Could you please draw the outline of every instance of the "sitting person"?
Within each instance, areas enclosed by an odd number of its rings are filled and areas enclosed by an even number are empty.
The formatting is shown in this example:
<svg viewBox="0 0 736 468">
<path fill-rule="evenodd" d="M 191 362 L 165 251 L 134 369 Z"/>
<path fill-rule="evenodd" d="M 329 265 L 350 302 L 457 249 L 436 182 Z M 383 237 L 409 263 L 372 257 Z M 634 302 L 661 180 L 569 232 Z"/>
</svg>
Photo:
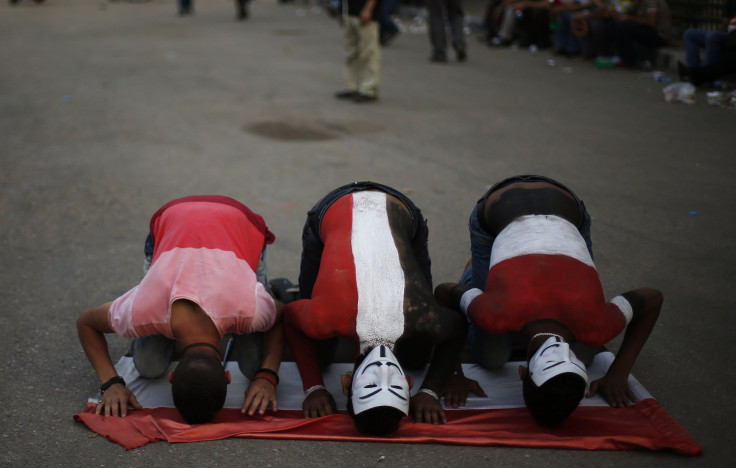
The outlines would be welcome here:
<svg viewBox="0 0 736 468">
<path fill-rule="evenodd" d="M 599 55 L 609 55 L 600 51 L 607 50 L 612 44 L 618 57 L 617 66 L 630 68 L 642 64 L 637 51 L 637 46 L 653 49 L 663 47 L 669 42 L 671 34 L 671 20 L 668 6 L 665 0 L 636 0 L 632 5 L 626 2 L 613 2 L 612 6 L 600 13 L 590 14 L 599 18 L 592 30 L 594 43 Z"/>
<path fill-rule="evenodd" d="M 692 28 L 686 30 L 683 35 L 687 65 L 678 61 L 678 71 L 681 80 L 691 82 L 696 85 L 714 81 L 723 76 L 736 72 L 736 15 L 736 0 L 730 0 L 724 7 L 724 30 L 714 31 L 708 31 Z M 701 61 L 700 50 L 704 50 L 705 60 Z"/>
<path fill-rule="evenodd" d="M 166 204 L 153 215 L 145 248 L 150 266 L 140 284 L 115 300 L 86 311 L 76 320 L 80 341 L 101 382 L 102 397 L 96 409 L 97 414 L 127 416 L 128 405 L 140 409 L 140 404 L 117 373 L 109 355 L 104 333 L 114 333 L 133 339 L 134 363 L 143 378 L 156 378 L 164 374 L 175 356 L 178 344 L 179 364 L 170 375 L 174 405 L 189 424 L 207 423 L 223 407 L 230 376 L 224 369 L 219 344 L 224 334 L 235 334 L 234 346 L 240 369 L 251 382 L 245 394 L 242 412 L 263 414 L 270 403 L 277 410 L 276 389 L 284 342 L 280 321 L 280 311 L 265 286 L 265 246 L 275 240 L 263 219 L 236 200 L 222 196 L 193 196 L 174 200 Z"/>
<path fill-rule="evenodd" d="M 309 211 L 302 238 L 303 246 L 299 282 L 301 299 L 287 304 L 284 309 L 284 330 L 302 379 L 305 396 L 303 407 L 305 417 L 317 417 L 336 413 L 335 399 L 324 387 L 321 371 L 333 361 L 337 336 L 354 340 L 358 356 L 348 389 L 348 410 L 360 432 L 376 435 L 390 434 L 398 429 L 400 420 L 411 411 L 416 421 L 437 424 L 446 422 L 440 395 L 465 344 L 467 325 L 461 314 L 437 304 L 432 293 L 427 225 L 420 211 L 406 196 L 389 187 L 371 182 L 348 184 L 333 191 Z M 411 379 L 406 377 L 404 368 L 421 369 L 429 359 L 430 364 L 420 390 L 410 399 Z"/>
<path fill-rule="evenodd" d="M 562 184 L 542 176 L 520 176 L 505 180 L 495 185 L 479 200 L 470 217 L 472 259 L 463 282 L 439 284 L 434 293 L 440 304 L 463 311 L 471 322 L 468 341 L 477 363 L 488 368 L 500 367 L 510 358 L 512 334 L 517 334 L 526 343 L 527 367 L 520 366 L 525 403 L 533 416 L 543 425 L 554 426 L 565 420 L 579 404 L 588 389 L 588 379 L 585 366 L 570 349 L 570 344 L 578 342 L 593 348 L 601 347 L 625 329 L 624 339 L 616 358 L 603 378 L 590 383 L 588 397 L 599 392 L 611 406 L 628 406 L 634 397 L 628 386 L 627 379 L 635 360 L 656 323 L 662 305 L 662 294 L 655 289 L 642 288 L 617 296 L 607 303 L 592 258 L 592 244 L 590 238 L 590 218 L 581 200 Z"/>
<path fill-rule="evenodd" d="M 560 55 L 573 56 L 582 54 L 591 56 L 590 47 L 585 47 L 588 43 L 581 39 L 577 33 L 582 33 L 582 31 L 577 31 L 573 29 L 574 24 L 573 19 L 580 12 L 584 10 L 594 10 L 603 4 L 600 0 L 564 0 L 559 3 L 550 4 L 551 13 L 558 25 L 557 29 L 553 35 L 553 52 Z M 587 24 L 583 24 L 583 28 L 587 28 Z"/>
</svg>

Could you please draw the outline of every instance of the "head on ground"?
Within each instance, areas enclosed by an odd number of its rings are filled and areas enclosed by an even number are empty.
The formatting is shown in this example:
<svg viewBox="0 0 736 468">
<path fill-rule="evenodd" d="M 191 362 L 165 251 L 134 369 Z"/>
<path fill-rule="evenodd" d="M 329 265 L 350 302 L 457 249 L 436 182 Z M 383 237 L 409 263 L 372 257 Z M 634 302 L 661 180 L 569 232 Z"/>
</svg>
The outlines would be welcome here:
<svg viewBox="0 0 736 468">
<path fill-rule="evenodd" d="M 347 409 L 354 421 L 359 432 L 372 435 L 381 436 L 390 434 L 398 430 L 400 420 L 408 414 L 410 397 L 410 383 L 393 352 L 386 346 L 380 345 L 361 355 L 356 362 L 351 383 L 349 387 Z"/>
<path fill-rule="evenodd" d="M 182 355 L 176 368 L 170 377 L 174 404 L 186 422 L 190 424 L 200 424 L 209 422 L 223 406 L 226 398 L 229 376 L 225 371 L 217 354 L 203 349 L 193 349 Z"/>
<path fill-rule="evenodd" d="M 538 348 L 528 362 L 528 368 L 520 366 L 520 373 L 523 383 L 523 394 L 525 403 L 534 418 L 541 424 L 548 427 L 557 426 L 567 419 L 578 406 L 585 394 L 588 382 L 588 377 L 584 365 L 570 349 L 570 345 L 558 335 L 551 335 Z"/>
</svg>

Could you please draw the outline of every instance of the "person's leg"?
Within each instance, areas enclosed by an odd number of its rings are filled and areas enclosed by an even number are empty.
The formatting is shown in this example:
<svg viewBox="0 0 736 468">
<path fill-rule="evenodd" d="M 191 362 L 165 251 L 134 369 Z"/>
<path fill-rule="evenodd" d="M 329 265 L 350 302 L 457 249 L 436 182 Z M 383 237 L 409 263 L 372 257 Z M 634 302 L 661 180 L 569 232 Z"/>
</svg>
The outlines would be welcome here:
<svg viewBox="0 0 736 468">
<path fill-rule="evenodd" d="M 501 22 L 499 26 L 498 37 L 504 42 L 509 43 L 512 41 L 515 29 L 516 29 L 516 17 L 514 8 L 511 6 L 507 6 L 502 14 L 502 18 Z"/>
<path fill-rule="evenodd" d="M 528 33 L 532 44 L 536 45 L 540 49 L 550 48 L 550 32 L 549 25 L 550 19 L 549 14 L 549 10 L 545 8 L 525 8 L 524 15 L 529 15 L 529 22 Z"/>
<path fill-rule="evenodd" d="M 263 333 L 259 332 L 233 336 L 233 345 L 232 349 L 233 357 L 237 360 L 240 371 L 248 380 L 253 380 L 256 373 L 260 368 L 262 361 L 262 353 Z"/>
<path fill-rule="evenodd" d="M 359 72 L 358 83 L 358 92 L 363 95 L 377 98 L 379 90 L 381 69 L 381 52 L 379 38 L 379 24 L 375 21 L 369 21 L 368 23 L 359 27 L 359 47 L 358 68 Z"/>
<path fill-rule="evenodd" d="M 658 35 L 656 29 L 630 21 L 613 21 L 614 35 L 614 41 L 620 57 L 624 64 L 631 66 L 635 65 L 637 61 L 635 42 L 648 47 L 660 47 L 665 45 L 665 41 Z"/>
<path fill-rule="evenodd" d="M 432 49 L 432 59 L 438 61 L 446 61 L 446 56 L 447 41 L 446 32 L 446 26 L 444 16 L 443 0 L 427 0 L 426 4 L 429 20 L 429 36 Z"/>
<path fill-rule="evenodd" d="M 727 32 L 719 31 L 710 31 L 705 34 L 705 61 L 704 65 L 717 65 L 722 59 L 722 46 L 728 36 Z"/>
<path fill-rule="evenodd" d="M 380 27 L 380 36 L 382 43 L 385 38 L 393 37 L 399 31 L 397 26 L 391 16 L 396 8 L 397 0 L 384 0 L 382 4 Z"/>
<path fill-rule="evenodd" d="M 482 228 L 478 219 L 478 209 L 484 205 L 478 202 L 471 212 L 468 224 L 469 228 L 471 249 L 471 276 L 470 283 L 471 287 L 485 290 L 490 263 L 491 251 L 494 237 L 489 234 Z"/>
<path fill-rule="evenodd" d="M 248 18 L 249 14 L 248 9 L 248 0 L 236 0 L 237 18 L 241 20 Z"/>
<path fill-rule="evenodd" d="M 403 368 L 407 370 L 419 370 L 424 368 L 429 361 L 433 348 L 432 344 L 424 341 L 420 337 L 398 340 L 395 346 L 394 352 Z"/>
<path fill-rule="evenodd" d="M 467 51 L 467 46 L 464 33 L 464 14 L 461 3 L 461 0 L 446 0 L 446 8 L 451 34 L 451 39 L 452 45 L 458 56 L 458 60 L 463 61 L 465 60 Z"/>
<path fill-rule="evenodd" d="M 340 338 L 339 337 L 336 337 L 324 340 L 315 340 L 315 349 L 317 357 L 317 362 L 320 370 L 325 371 L 334 361 Z"/>
<path fill-rule="evenodd" d="M 177 345 L 175 340 L 166 337 L 162 335 L 154 335 L 135 339 L 133 346 L 133 358 L 134 364 L 141 377 L 153 379 L 163 376 L 166 372 L 172 360 L 174 359 Z"/>
<path fill-rule="evenodd" d="M 613 46 L 613 34 L 612 21 L 604 19 L 591 19 L 589 22 L 589 33 L 592 42 L 594 54 L 599 57 L 609 57 L 614 55 Z"/>
<path fill-rule="evenodd" d="M 686 62 L 688 67 L 697 67 L 701 65 L 700 49 L 705 47 L 705 41 L 706 31 L 693 28 L 689 28 L 683 34 L 683 39 L 686 56 Z"/>
<path fill-rule="evenodd" d="M 503 366 L 510 358 L 512 351 L 512 333 L 508 333 L 500 335 L 492 335 L 487 333 L 477 326 L 471 323 L 468 329 L 468 344 L 474 360 L 477 364 L 486 369 L 497 369 Z"/>
<path fill-rule="evenodd" d="M 359 85 L 358 65 L 359 53 L 359 30 L 360 26 L 358 17 L 348 16 L 344 16 L 344 30 L 345 50 L 346 56 L 345 61 L 344 74 L 347 91 L 357 92 Z"/>
</svg>

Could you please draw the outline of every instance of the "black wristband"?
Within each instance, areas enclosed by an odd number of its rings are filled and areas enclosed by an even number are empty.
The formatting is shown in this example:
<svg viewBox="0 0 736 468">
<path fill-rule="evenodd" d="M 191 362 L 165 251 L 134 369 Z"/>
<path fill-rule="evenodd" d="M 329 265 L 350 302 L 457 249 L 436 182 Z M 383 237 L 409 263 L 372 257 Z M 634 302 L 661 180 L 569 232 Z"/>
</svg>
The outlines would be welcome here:
<svg viewBox="0 0 736 468">
<path fill-rule="evenodd" d="M 119 376 L 115 376 L 107 381 L 101 385 L 100 390 L 102 394 L 111 386 L 115 384 L 122 384 L 124 387 L 126 384 L 123 378 Z"/>
<path fill-rule="evenodd" d="M 261 372 L 263 372 L 267 373 L 271 375 L 275 378 L 277 385 L 279 382 L 279 378 L 278 373 L 270 369 L 265 368 L 261 368 L 255 373 L 257 374 Z"/>
</svg>

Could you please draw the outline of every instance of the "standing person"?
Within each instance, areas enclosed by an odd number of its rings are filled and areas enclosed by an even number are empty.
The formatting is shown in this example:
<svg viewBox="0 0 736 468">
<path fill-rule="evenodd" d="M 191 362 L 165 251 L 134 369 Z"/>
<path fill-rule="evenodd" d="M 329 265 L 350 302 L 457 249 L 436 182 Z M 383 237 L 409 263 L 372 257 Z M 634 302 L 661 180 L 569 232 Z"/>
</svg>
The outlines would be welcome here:
<svg viewBox="0 0 736 468">
<path fill-rule="evenodd" d="M 429 18 L 429 36 L 432 49 L 432 53 L 430 57 L 430 62 L 441 63 L 447 63 L 447 35 L 446 30 L 449 24 L 452 47 L 455 51 L 458 62 L 465 62 L 467 59 L 467 47 L 464 35 L 464 15 L 461 0 L 427 0 L 427 7 Z"/>
<path fill-rule="evenodd" d="M 344 74 L 346 89 L 335 94 L 338 99 L 348 99 L 360 104 L 377 101 L 380 81 L 381 53 L 379 39 L 379 24 L 381 16 L 381 7 L 380 0 L 345 0 L 343 4 L 344 33 L 346 57 L 345 61 Z"/>
<path fill-rule="evenodd" d="M 519 368 L 525 403 L 532 414 L 542 425 L 557 426 L 572 413 L 585 395 L 589 383 L 585 365 L 569 347 L 576 341 L 594 349 L 603 346 L 625 329 L 623 341 L 615 359 L 605 376 L 589 384 L 588 397 L 599 392 L 612 407 L 629 406 L 634 397 L 628 386 L 627 379 L 635 360 L 655 325 L 663 301 L 661 292 L 650 288 L 639 288 L 605 301 L 603 289 L 592 259 L 592 243 L 590 237 L 590 218 L 582 201 L 568 188 L 556 181 L 540 176 L 518 176 L 503 181 L 493 186 L 477 203 L 470 218 L 472 264 L 461 282 L 439 284 L 434 293 L 441 304 L 463 311 L 471 322 L 468 342 L 476 360 L 483 367 L 492 368 L 501 366 L 510 358 L 512 334 L 519 334 L 527 346 L 527 366 Z"/>
<path fill-rule="evenodd" d="M 236 7 L 237 13 L 237 20 L 246 20 L 249 16 L 249 12 L 248 5 L 250 0 L 235 0 Z"/>
<path fill-rule="evenodd" d="M 80 341 L 101 382 L 102 397 L 96 409 L 97 414 L 126 416 L 128 406 L 140 408 L 135 396 L 117 373 L 109 356 L 105 334 L 111 332 L 134 340 L 134 364 L 143 378 L 156 378 L 163 375 L 178 352 L 178 365 L 170 375 L 174 405 L 189 424 L 207 423 L 223 407 L 230 378 L 223 366 L 219 343 L 224 334 L 235 334 L 234 347 L 240 370 L 252 382 L 245 393 L 242 412 L 263 414 L 270 403 L 277 410 L 276 389 L 284 342 L 279 310 L 266 288 L 265 247 L 275 240 L 262 218 L 234 199 L 222 196 L 193 196 L 173 200 L 153 214 L 145 250 L 150 266 L 140 284 L 115 300 L 86 311 L 76 320 Z"/>
<path fill-rule="evenodd" d="M 179 15 L 181 16 L 185 16 L 193 13 L 193 0 L 178 0 L 179 10 Z"/>
<path fill-rule="evenodd" d="M 298 366 L 305 392 L 303 406 L 305 417 L 316 417 L 336 413 L 335 399 L 325 388 L 321 372 L 333 361 L 337 336 L 355 340 L 358 357 L 349 385 L 348 410 L 360 432 L 376 435 L 385 435 L 396 431 L 402 418 L 411 412 L 416 421 L 437 424 L 446 422 L 440 395 L 464 346 L 467 327 L 463 315 L 437 304 L 432 294 L 430 264 L 427 246 L 428 229 L 420 211 L 406 196 L 389 187 L 371 182 L 359 182 L 340 187 L 329 194 L 309 211 L 302 238 L 303 248 L 299 280 L 301 300 L 286 304 L 284 311 L 285 334 Z M 430 364 L 420 390 L 410 399 L 411 379 L 406 377 L 403 367 L 421 370 L 429 359 Z M 473 391 L 482 393 L 476 382 Z"/>
</svg>

